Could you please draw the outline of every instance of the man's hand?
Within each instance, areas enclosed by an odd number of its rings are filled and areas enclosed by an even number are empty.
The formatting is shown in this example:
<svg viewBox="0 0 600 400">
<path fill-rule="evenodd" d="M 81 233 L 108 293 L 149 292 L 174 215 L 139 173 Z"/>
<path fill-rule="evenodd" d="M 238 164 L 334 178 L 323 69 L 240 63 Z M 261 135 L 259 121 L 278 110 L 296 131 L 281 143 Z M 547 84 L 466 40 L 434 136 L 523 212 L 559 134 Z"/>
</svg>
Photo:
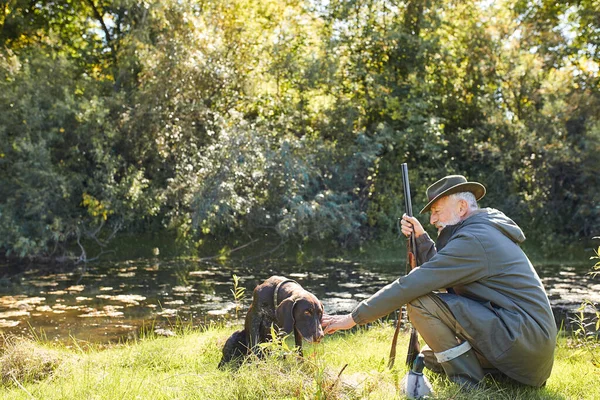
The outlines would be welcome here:
<svg viewBox="0 0 600 400">
<path fill-rule="evenodd" d="M 344 330 L 349 329 L 356 325 L 353 319 L 351 314 L 341 315 L 332 315 L 324 314 L 321 321 L 322 326 L 325 334 L 331 334 L 339 330 Z"/>
<path fill-rule="evenodd" d="M 401 230 L 404 235 L 408 238 L 414 231 L 416 239 L 425 233 L 424 229 L 421 224 L 417 219 L 413 217 L 409 217 L 407 214 L 403 214 L 401 222 Z"/>
</svg>

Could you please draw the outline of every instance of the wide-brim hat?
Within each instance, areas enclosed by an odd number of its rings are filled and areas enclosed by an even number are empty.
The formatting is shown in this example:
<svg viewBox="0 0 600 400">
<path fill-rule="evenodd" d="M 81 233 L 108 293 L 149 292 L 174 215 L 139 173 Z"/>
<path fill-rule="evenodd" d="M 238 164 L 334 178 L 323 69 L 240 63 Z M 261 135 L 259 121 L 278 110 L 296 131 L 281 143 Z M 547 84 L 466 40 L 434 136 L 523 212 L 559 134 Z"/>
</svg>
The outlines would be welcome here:
<svg viewBox="0 0 600 400">
<path fill-rule="evenodd" d="M 429 201 L 425 207 L 419 213 L 423 213 L 427 212 L 435 201 L 444 196 L 462 192 L 472 192 L 477 200 L 483 198 L 486 193 L 486 188 L 481 183 L 475 182 L 469 182 L 463 175 L 449 175 L 439 180 L 427 188 L 426 193 Z"/>
</svg>

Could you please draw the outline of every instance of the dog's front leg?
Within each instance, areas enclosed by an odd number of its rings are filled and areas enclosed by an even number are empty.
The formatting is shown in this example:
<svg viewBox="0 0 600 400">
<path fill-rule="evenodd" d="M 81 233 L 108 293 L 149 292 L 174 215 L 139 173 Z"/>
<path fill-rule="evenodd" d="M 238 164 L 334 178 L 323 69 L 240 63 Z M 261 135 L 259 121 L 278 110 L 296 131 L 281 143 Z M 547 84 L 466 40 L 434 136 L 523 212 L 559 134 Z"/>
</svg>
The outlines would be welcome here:
<svg viewBox="0 0 600 400">
<path fill-rule="evenodd" d="M 248 315 L 249 323 L 246 324 L 247 333 L 248 337 L 248 343 L 250 351 L 256 354 L 257 353 L 258 345 L 261 341 L 261 333 L 263 322 L 263 317 L 260 312 L 253 311 L 252 309 L 252 313 Z"/>
<path fill-rule="evenodd" d="M 302 344 L 302 336 L 294 324 L 294 334 L 295 344 L 298 349 L 298 350 L 300 357 L 303 357 Z"/>
</svg>

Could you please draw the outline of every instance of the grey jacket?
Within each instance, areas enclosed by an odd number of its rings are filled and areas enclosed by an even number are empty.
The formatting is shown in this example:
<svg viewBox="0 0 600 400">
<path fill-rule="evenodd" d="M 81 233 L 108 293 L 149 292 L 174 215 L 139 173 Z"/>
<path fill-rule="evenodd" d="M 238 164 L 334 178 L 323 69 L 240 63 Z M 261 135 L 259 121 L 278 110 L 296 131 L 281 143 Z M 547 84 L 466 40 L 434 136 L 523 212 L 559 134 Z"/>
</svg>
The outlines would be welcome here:
<svg viewBox="0 0 600 400">
<path fill-rule="evenodd" d="M 522 230 L 509 218 L 498 210 L 488 208 L 478 210 L 467 219 L 456 225 L 444 228 L 439 236 L 436 247 L 427 234 L 423 235 L 417 239 L 420 266 L 382 289 L 368 299 L 361 302 L 351 313 L 356 324 L 364 324 L 386 315 L 404 304 L 440 288 L 451 288 L 458 296 L 441 296 L 459 322 L 476 342 L 470 344 L 482 354 L 497 368 L 510 377 L 527 385 L 541 386 L 550 375 L 553 363 L 557 329 L 549 301 L 539 277 L 528 259 L 518 244 L 526 240 Z"/>
</svg>

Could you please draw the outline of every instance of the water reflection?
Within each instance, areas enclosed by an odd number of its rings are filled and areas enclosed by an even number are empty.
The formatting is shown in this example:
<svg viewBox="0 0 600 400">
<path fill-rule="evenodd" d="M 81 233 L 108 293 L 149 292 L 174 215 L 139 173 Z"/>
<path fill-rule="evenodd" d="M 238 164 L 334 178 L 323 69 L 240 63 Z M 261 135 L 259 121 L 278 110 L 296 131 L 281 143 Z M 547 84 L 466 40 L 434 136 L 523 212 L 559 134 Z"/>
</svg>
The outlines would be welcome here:
<svg viewBox="0 0 600 400">
<path fill-rule="evenodd" d="M 251 300 L 253 288 L 268 277 L 275 274 L 284 275 L 296 280 L 319 297 L 328 313 L 348 312 L 358 303 L 398 276 L 404 264 L 367 266 L 363 264 L 347 262 L 321 262 L 302 266 L 278 263 L 232 268 L 189 261 L 165 261 L 141 260 L 91 266 L 83 273 L 50 273 L 42 269 L 33 269 L 26 272 L 11 271 L 9 267 L 0 267 L 0 332 L 39 336 L 45 339 L 69 342 L 71 337 L 95 343 L 107 343 L 136 337 L 142 327 L 150 328 L 160 335 L 172 335 L 174 324 L 203 324 L 213 320 L 234 321 L 237 305 L 232 296 L 232 274 L 239 275 L 241 284 L 246 288 L 246 295 L 238 316 L 243 316 Z M 574 312 L 585 299 L 600 304 L 600 277 L 594 278 L 586 274 L 587 268 L 578 269 L 572 266 L 556 265 L 543 268 L 540 273 L 558 318 L 562 319 Z M 569 328 L 568 318 L 564 325 Z"/>
</svg>

